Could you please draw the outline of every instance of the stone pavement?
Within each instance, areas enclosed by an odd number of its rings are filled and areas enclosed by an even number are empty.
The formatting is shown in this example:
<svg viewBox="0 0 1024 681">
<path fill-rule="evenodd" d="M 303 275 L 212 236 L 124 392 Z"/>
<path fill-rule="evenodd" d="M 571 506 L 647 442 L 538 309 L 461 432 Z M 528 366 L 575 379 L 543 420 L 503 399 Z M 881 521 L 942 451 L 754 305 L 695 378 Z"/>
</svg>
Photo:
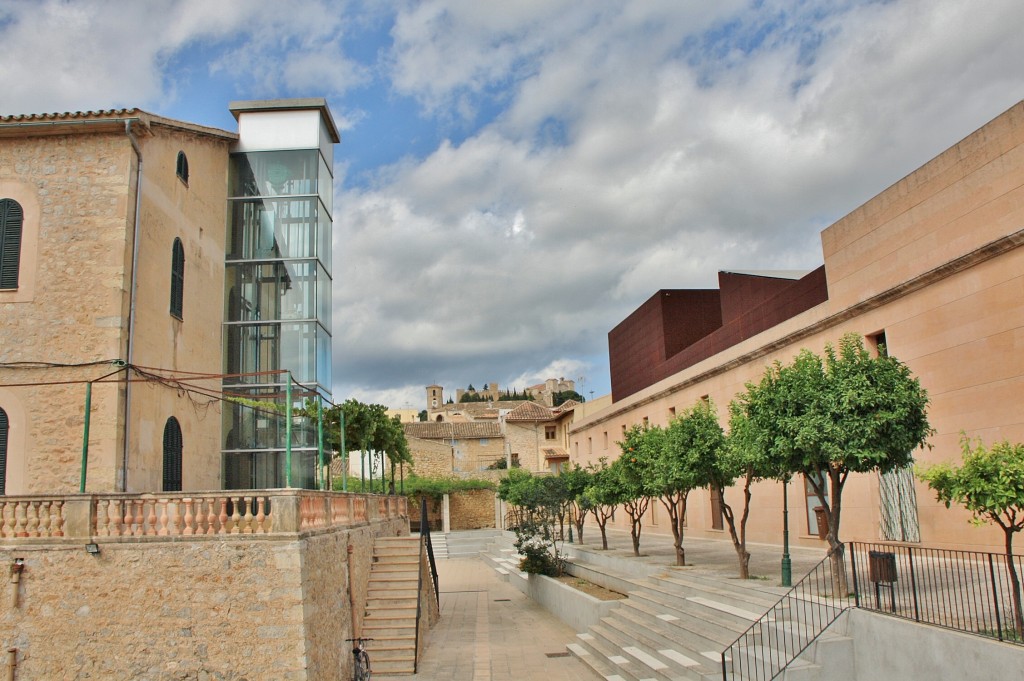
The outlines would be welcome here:
<svg viewBox="0 0 1024 681">
<path fill-rule="evenodd" d="M 441 619 L 428 634 L 427 644 L 416 675 L 387 677 L 373 674 L 375 681 L 401 681 L 409 679 L 434 679 L 448 681 L 594 681 L 598 678 L 591 670 L 569 654 L 565 644 L 575 639 L 575 632 L 515 588 L 499 579 L 499 575 L 478 557 L 441 560 L 437 562 L 440 588 Z"/>
<path fill-rule="evenodd" d="M 599 676 L 567 653 L 566 644 L 575 640 L 576 632 L 506 582 L 479 557 L 438 560 L 441 619 L 429 633 L 426 648 L 415 676 L 373 676 L 378 681 L 401 681 L 405 679 L 437 679 L 447 681 L 597 681 Z M 686 560 L 695 570 L 717 574 L 726 579 L 736 578 L 737 560 L 730 540 L 685 538 Z M 779 585 L 780 546 L 751 544 L 751 574 L 761 578 L 771 585 Z M 641 562 L 672 566 L 675 558 L 671 537 L 646 533 L 641 535 Z M 791 548 L 794 583 L 826 555 L 823 542 L 821 548 Z M 609 530 L 609 553 L 633 560 L 629 532 Z M 588 526 L 584 546 L 592 550 L 600 549 L 600 534 Z"/>
</svg>

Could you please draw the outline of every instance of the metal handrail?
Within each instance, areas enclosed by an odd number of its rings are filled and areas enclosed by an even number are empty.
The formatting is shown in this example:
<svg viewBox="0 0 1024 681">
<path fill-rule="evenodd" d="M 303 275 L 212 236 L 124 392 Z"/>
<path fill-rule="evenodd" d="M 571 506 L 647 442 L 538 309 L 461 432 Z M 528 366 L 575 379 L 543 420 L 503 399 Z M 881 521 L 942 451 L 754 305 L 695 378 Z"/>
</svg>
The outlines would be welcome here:
<svg viewBox="0 0 1024 681">
<path fill-rule="evenodd" d="M 421 499 L 421 509 L 420 540 L 418 558 L 417 608 L 416 617 L 414 665 L 414 674 L 418 672 L 418 665 L 422 603 L 421 597 L 423 576 L 422 559 L 425 547 L 427 553 L 429 566 L 432 578 L 435 601 L 439 605 L 439 593 L 438 578 L 430 534 L 429 523 L 424 521 L 427 517 L 427 507 L 426 496 Z"/>
<path fill-rule="evenodd" d="M 830 625 L 850 606 L 847 598 L 836 594 L 836 586 L 845 584 L 845 562 L 839 561 L 843 574 L 836 574 L 832 551 L 785 595 L 721 653 L 722 679 L 726 681 L 733 679 L 768 681 L 775 678 L 812 643 Z"/>
<path fill-rule="evenodd" d="M 1015 555 L 1010 559 L 1004 554 L 933 548 L 892 543 L 850 542 L 850 553 L 857 607 L 936 626 L 988 637 L 1024 646 L 1024 629 L 1021 622 L 1020 575 L 1024 574 L 1024 556 Z"/>
</svg>

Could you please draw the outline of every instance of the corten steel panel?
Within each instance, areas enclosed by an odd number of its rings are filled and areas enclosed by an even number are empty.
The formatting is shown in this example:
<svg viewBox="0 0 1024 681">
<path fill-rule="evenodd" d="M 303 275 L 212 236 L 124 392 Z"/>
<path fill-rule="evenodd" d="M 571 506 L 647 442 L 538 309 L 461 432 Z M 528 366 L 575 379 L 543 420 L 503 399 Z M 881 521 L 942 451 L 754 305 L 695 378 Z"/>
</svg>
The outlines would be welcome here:
<svg viewBox="0 0 1024 681">
<path fill-rule="evenodd" d="M 725 272 L 719 272 L 719 289 L 721 293 L 721 314 L 723 322 L 728 324 L 758 306 L 764 304 L 791 286 L 795 280 L 775 277 Z"/>
<path fill-rule="evenodd" d="M 609 334 L 609 346 L 613 400 L 618 401 L 782 322 L 827 300 L 828 294 L 824 265 L 799 280 L 789 281 L 780 291 L 719 327 L 711 329 L 704 326 L 705 332 L 678 352 L 669 355 L 652 352 L 635 352 L 638 343 L 644 342 L 648 348 L 655 344 L 655 331 L 677 322 L 680 316 L 684 322 L 688 311 L 693 311 L 700 315 L 705 309 L 695 302 L 691 308 L 673 303 L 671 307 L 672 318 L 657 319 L 650 308 L 664 291 L 649 300 Z M 685 301 L 685 293 L 706 294 L 706 291 L 672 291 L 673 296 Z M 707 298 L 697 295 L 690 300 L 706 302 Z M 757 296 L 751 296 L 750 300 L 757 301 Z"/>
<path fill-rule="evenodd" d="M 613 399 L 633 393 L 658 380 L 657 375 L 666 358 L 705 336 L 721 324 L 718 290 L 662 290 L 649 299 L 609 333 L 609 357 Z"/>
</svg>

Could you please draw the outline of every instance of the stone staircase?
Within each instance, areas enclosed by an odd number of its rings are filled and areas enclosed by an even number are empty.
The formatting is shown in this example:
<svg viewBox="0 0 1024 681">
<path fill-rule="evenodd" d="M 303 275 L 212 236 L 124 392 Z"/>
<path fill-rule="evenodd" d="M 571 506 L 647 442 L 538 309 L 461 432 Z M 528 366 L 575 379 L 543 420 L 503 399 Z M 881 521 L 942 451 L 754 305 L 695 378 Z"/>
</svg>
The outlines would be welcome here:
<svg viewBox="0 0 1024 681">
<path fill-rule="evenodd" d="M 415 673 L 417 610 L 420 558 L 420 540 L 418 536 L 408 537 L 379 537 L 375 539 L 362 636 L 374 639 L 366 644 L 374 674 L 385 675 L 410 675 Z"/>
<path fill-rule="evenodd" d="M 446 535 L 447 556 L 455 558 L 476 556 L 487 551 L 490 545 L 497 538 L 503 534 L 500 530 L 492 529 L 480 529 L 478 530 L 464 530 L 452 532 Z M 435 557 L 437 554 L 437 544 L 435 543 Z M 432 539 L 436 536 L 432 534 Z"/>
<path fill-rule="evenodd" d="M 449 557 L 449 553 L 447 539 L 447 535 L 441 532 L 431 532 L 430 537 L 435 560 L 446 559 Z"/>
<path fill-rule="evenodd" d="M 663 572 L 637 579 L 602 566 L 620 586 L 624 580 L 631 584 L 627 599 L 566 647 L 607 681 L 638 681 L 642 679 L 713 681 L 722 679 L 722 651 L 776 603 L 779 589 L 762 587 L 755 582 L 730 579 L 680 568 L 667 568 Z M 838 631 L 828 632 L 805 654 L 790 664 L 782 678 L 792 680 L 817 677 L 819 670 L 813 660 L 817 650 L 824 646 L 850 646 L 850 641 Z M 780 621 L 768 623 L 768 640 L 776 636 L 793 637 L 789 622 Z M 775 655 L 769 647 L 761 654 Z M 588 570 L 587 578 L 594 580 L 595 574 Z M 731 670 L 731 660 L 726 660 L 726 667 Z"/>
<path fill-rule="evenodd" d="M 675 681 L 680 680 L 719 681 L 723 678 L 721 652 L 776 603 L 787 590 L 755 580 L 740 580 L 689 568 L 657 567 L 599 553 L 570 551 L 574 554 L 569 573 L 628 596 L 566 646 L 569 651 L 606 681 Z M 778 678 L 791 681 L 830 678 L 813 660 L 817 659 L 846 659 L 853 645 L 840 621 L 827 631 Z M 518 556 L 508 537 L 495 539 L 484 559 L 505 579 L 522 575 L 518 569 Z M 768 640 L 775 636 L 797 637 L 786 620 L 768 624 Z M 770 648 L 757 654 L 777 655 Z M 748 657 L 746 667 L 750 669 L 752 658 Z M 727 669 L 732 669 L 731 660 L 727 660 Z M 587 562 L 588 556 L 598 562 Z"/>
</svg>

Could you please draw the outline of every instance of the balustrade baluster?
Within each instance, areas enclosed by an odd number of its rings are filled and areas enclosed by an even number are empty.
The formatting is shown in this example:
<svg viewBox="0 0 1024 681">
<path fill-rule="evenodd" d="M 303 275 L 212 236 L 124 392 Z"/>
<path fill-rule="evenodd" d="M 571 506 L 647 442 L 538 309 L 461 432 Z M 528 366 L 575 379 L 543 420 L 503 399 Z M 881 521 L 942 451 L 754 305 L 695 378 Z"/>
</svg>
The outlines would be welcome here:
<svg viewBox="0 0 1024 681">
<path fill-rule="evenodd" d="M 26 502 L 20 501 L 16 503 L 15 529 L 14 536 L 19 537 L 27 537 L 28 533 L 26 530 L 26 515 L 27 511 L 26 506 Z"/>
<path fill-rule="evenodd" d="M 195 518 L 193 514 L 193 498 L 185 498 L 181 501 L 184 505 L 184 524 L 182 530 L 182 535 L 190 536 L 194 534 L 193 522 Z"/>
<path fill-rule="evenodd" d="M 121 536 L 129 536 L 133 534 L 133 528 L 135 520 L 133 513 L 134 505 L 133 501 L 129 499 L 123 499 L 117 502 L 123 504 L 124 512 L 123 525 L 120 531 Z"/>
<path fill-rule="evenodd" d="M 27 511 L 27 523 L 26 528 L 27 536 L 32 537 L 39 537 L 39 501 L 29 501 Z"/>
<path fill-rule="evenodd" d="M 151 516 L 155 525 L 158 521 L 160 525 L 155 533 L 159 536 L 168 536 L 168 526 L 169 520 L 168 516 L 170 511 L 169 504 L 169 499 L 162 498 L 153 501 L 153 513 Z M 157 516 L 156 509 L 159 504 L 159 520 Z"/>
<path fill-rule="evenodd" d="M 228 501 L 228 497 L 221 497 L 220 502 L 220 511 L 219 518 L 220 524 L 218 530 L 218 534 L 227 534 L 229 530 L 228 525 L 227 505 Z"/>
<path fill-rule="evenodd" d="M 10 503 L 0 500 L 0 536 L 5 537 L 9 537 L 13 536 L 13 509 Z"/>
<path fill-rule="evenodd" d="M 51 537 L 52 511 L 53 500 L 43 500 L 40 505 L 39 526 L 39 536 L 46 537 Z"/>
<path fill-rule="evenodd" d="M 51 536 L 58 537 L 64 536 L 63 529 L 64 522 L 63 515 L 63 511 L 64 501 L 60 499 L 54 501 L 51 507 L 52 518 L 51 525 Z"/>
<path fill-rule="evenodd" d="M 148 500 L 149 509 L 149 513 L 147 517 L 146 535 L 158 535 L 157 518 L 157 500 L 154 499 L 143 500 L 144 505 Z"/>
<path fill-rule="evenodd" d="M 230 531 L 231 534 L 237 534 L 241 531 L 239 526 L 241 519 L 241 515 L 239 509 L 239 504 L 241 497 L 231 497 L 233 509 L 232 518 L 231 516 L 232 524 Z"/>
<path fill-rule="evenodd" d="M 253 522 L 254 516 L 251 507 L 251 503 L 254 497 L 245 496 L 243 499 L 245 509 L 243 519 L 243 533 L 250 534 L 253 532 Z"/>
<path fill-rule="evenodd" d="M 265 511 L 266 497 L 262 496 L 256 497 L 257 511 L 255 518 L 256 522 L 256 528 L 258 532 L 263 533 L 267 532 L 265 524 L 266 516 Z"/>
</svg>

